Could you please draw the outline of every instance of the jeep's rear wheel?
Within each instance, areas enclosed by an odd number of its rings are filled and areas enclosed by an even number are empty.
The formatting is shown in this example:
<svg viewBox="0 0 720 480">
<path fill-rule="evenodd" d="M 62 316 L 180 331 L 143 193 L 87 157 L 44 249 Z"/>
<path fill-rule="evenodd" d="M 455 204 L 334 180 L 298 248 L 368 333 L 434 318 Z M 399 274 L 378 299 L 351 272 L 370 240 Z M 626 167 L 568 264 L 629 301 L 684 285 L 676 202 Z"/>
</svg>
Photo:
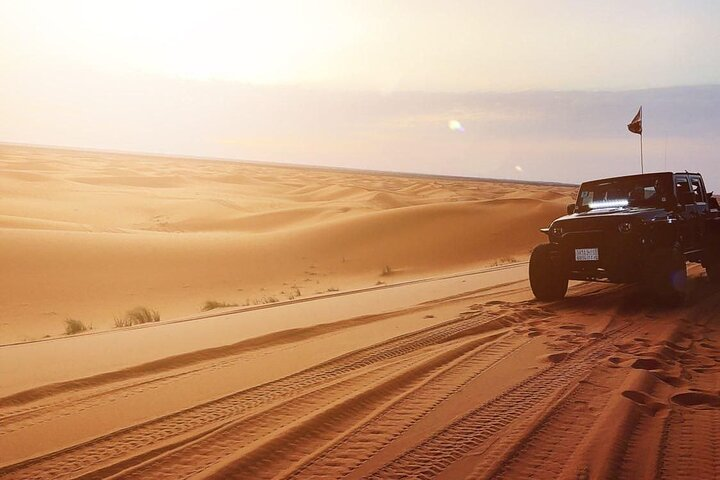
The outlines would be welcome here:
<svg viewBox="0 0 720 480">
<path fill-rule="evenodd" d="M 674 248 L 669 250 L 659 252 L 650 258 L 646 273 L 645 283 L 657 300 L 668 305 L 679 305 L 683 303 L 686 295 L 687 281 L 687 270 L 685 257 L 678 249 Z"/>
<path fill-rule="evenodd" d="M 720 264 L 716 263 L 715 264 L 707 265 L 705 268 L 707 276 L 710 282 L 715 284 L 720 283 Z"/>
<path fill-rule="evenodd" d="M 707 276 L 710 282 L 715 283 L 720 283 L 720 253 L 713 252 L 709 258 L 704 259 L 703 263 L 706 271 Z"/>
<path fill-rule="evenodd" d="M 563 298 L 567 292 L 568 284 L 568 277 L 558 263 L 554 262 L 551 257 L 552 247 L 549 243 L 536 246 L 531 254 L 529 266 L 529 279 L 533 293 L 537 299 L 545 301 L 558 300 Z"/>
</svg>

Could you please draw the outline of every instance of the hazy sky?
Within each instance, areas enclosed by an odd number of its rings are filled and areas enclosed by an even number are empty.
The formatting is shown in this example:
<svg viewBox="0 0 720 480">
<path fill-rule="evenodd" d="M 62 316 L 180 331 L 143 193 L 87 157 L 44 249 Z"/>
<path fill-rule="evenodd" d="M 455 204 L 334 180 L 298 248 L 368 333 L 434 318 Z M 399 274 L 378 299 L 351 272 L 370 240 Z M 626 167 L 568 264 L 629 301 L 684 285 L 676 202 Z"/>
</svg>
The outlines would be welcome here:
<svg viewBox="0 0 720 480">
<path fill-rule="evenodd" d="M 64 145 L 451 174 L 573 181 L 589 176 L 629 173 L 636 168 L 639 139 L 624 128 L 642 102 L 644 106 L 646 151 L 649 167 L 715 169 L 720 139 L 720 57 L 720 2 L 712 1 L 453 1 L 129 1 L 0 0 L 0 141 Z"/>
</svg>

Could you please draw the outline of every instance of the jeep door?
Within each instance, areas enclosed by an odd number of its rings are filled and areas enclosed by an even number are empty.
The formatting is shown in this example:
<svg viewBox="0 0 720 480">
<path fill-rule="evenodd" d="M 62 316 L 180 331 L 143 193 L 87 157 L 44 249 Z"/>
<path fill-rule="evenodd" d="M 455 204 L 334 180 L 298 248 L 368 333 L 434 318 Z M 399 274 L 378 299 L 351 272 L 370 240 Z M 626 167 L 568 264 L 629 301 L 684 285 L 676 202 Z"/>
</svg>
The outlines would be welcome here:
<svg viewBox="0 0 720 480">
<path fill-rule="evenodd" d="M 695 250 L 698 241 L 696 233 L 697 227 L 697 212 L 693 194 L 688 175 L 684 174 L 677 174 L 674 176 L 675 182 L 675 188 L 676 196 L 680 206 L 678 213 L 679 219 L 679 229 L 681 245 L 684 252 Z"/>
<path fill-rule="evenodd" d="M 694 228 L 695 248 L 701 248 L 705 237 L 706 222 L 709 214 L 709 200 L 704 185 L 702 177 L 699 175 L 689 174 L 691 193 L 692 191 L 694 202 L 694 208 L 691 217 L 692 228 Z"/>
</svg>

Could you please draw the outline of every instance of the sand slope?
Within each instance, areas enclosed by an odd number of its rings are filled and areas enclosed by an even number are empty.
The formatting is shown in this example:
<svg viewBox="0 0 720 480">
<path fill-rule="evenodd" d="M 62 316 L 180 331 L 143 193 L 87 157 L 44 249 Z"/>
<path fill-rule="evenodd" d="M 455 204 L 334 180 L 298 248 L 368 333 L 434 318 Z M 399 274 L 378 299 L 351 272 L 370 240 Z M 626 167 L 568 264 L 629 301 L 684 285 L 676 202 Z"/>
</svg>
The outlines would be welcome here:
<svg viewBox="0 0 720 480">
<path fill-rule="evenodd" d="M 0 475 L 4 478 L 259 478 L 709 478 L 720 477 L 720 375 L 717 364 L 720 353 L 720 292 L 706 281 L 700 268 L 691 268 L 691 298 L 685 307 L 671 311 L 652 306 L 635 288 L 577 283 L 564 302 L 543 304 L 530 300 L 524 265 L 508 267 L 488 285 L 488 273 L 371 291 L 378 302 L 371 307 L 354 293 L 336 297 L 332 322 L 300 325 L 238 345 L 198 350 L 192 354 L 149 363 L 80 380 L 66 380 L 46 389 L 38 388 L 0 398 Z M 96 334 L 0 348 L 4 362 L 60 342 L 74 344 L 79 352 L 92 353 L 88 339 L 104 334 Z M 300 306 L 327 312 L 323 299 L 266 308 L 280 323 L 285 316 L 302 317 Z M 170 332 L 191 322 L 212 329 L 224 320 L 222 316 L 182 323 L 150 326 L 146 330 Z M 253 326 L 253 311 L 238 316 Z M 126 332 L 115 331 L 104 335 L 114 338 Z M 394 307 L 382 312 L 382 302 Z"/>
<path fill-rule="evenodd" d="M 62 334 L 66 317 L 76 318 L 101 330 L 113 327 L 113 318 L 138 305 L 159 309 L 163 320 L 197 313 L 207 299 L 249 305 L 268 299 L 284 299 L 396 281 L 526 258 L 532 246 L 544 239 L 537 230 L 562 212 L 574 193 L 572 188 L 356 173 L 223 162 L 0 146 L 0 266 L 0 344 Z M 393 274 L 381 276 L 387 266 Z"/>
</svg>

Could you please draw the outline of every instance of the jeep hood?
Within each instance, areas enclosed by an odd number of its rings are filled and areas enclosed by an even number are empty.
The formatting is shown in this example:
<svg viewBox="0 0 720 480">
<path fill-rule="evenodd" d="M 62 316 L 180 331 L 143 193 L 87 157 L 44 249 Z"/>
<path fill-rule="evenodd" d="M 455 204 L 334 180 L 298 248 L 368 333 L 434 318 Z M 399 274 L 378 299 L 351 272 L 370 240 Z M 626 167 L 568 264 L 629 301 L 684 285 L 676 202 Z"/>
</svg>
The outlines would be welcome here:
<svg viewBox="0 0 720 480">
<path fill-rule="evenodd" d="M 648 221 L 658 218 L 665 218 L 669 212 L 663 208 L 645 207 L 616 207 L 614 208 L 607 208 L 595 209 L 584 212 L 575 213 L 561 217 L 552 222 L 551 226 L 563 225 L 573 231 L 588 229 L 601 229 L 605 226 L 611 224 L 618 224 L 622 222 L 643 221 Z"/>
</svg>

